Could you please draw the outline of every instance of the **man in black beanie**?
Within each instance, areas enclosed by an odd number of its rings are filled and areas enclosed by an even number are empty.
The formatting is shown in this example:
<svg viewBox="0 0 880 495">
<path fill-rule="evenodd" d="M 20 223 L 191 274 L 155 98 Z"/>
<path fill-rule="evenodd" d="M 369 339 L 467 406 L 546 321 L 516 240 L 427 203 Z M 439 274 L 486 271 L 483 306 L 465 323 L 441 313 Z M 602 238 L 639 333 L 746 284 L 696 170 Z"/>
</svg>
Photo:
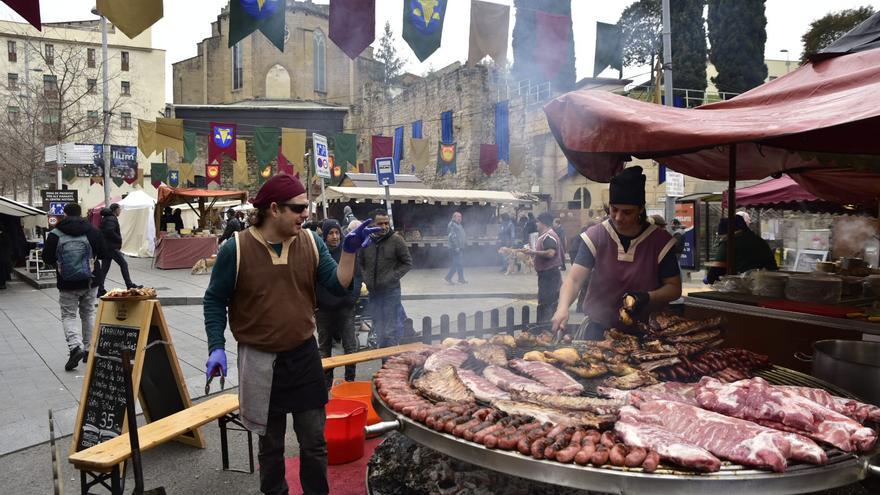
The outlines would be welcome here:
<svg viewBox="0 0 880 495">
<path fill-rule="evenodd" d="M 562 286 L 557 310 L 552 319 L 555 329 L 560 328 L 564 330 L 569 316 L 569 307 L 588 278 L 589 282 L 583 310 L 591 318 L 586 338 L 600 340 L 608 328 L 632 325 L 631 319 L 643 318 L 649 313 L 680 297 L 681 293 L 681 278 L 675 249 L 676 241 L 668 232 L 649 223 L 645 212 L 645 189 L 646 179 L 640 166 L 633 166 L 612 177 L 610 184 L 610 202 L 607 220 L 590 228 L 580 236 L 581 246 L 574 264 Z M 624 305 L 624 296 L 628 296 L 629 304 Z M 622 306 L 627 306 L 623 315 L 619 311 Z"/>
</svg>

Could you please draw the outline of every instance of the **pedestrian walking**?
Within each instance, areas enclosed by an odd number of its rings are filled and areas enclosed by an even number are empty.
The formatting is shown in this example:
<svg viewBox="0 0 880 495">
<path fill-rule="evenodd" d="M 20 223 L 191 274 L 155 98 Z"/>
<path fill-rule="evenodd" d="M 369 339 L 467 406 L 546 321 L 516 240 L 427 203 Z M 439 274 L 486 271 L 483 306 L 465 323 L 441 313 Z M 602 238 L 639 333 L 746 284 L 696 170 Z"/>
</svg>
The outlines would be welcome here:
<svg viewBox="0 0 880 495">
<path fill-rule="evenodd" d="M 207 377 L 227 373 L 224 332 L 228 322 L 238 346 L 240 416 L 246 427 L 259 435 L 259 463 L 260 489 L 263 493 L 288 494 L 284 453 L 287 415 L 291 413 L 300 455 L 299 478 L 305 494 L 328 494 L 327 449 L 324 434 L 327 393 L 315 332 L 316 286 L 322 286 L 337 295 L 344 296 L 353 276 L 356 252 L 371 243 L 368 223 L 343 239 L 339 265 L 334 261 L 322 239 L 301 226 L 308 217 L 308 201 L 304 187 L 298 179 L 284 174 L 274 176 L 261 187 L 253 203 L 257 210 L 255 224 L 247 230 L 235 233 L 220 249 L 204 299 L 204 318 L 210 356 L 206 364 Z"/>
<path fill-rule="evenodd" d="M 397 324 L 398 314 L 401 303 L 400 281 L 412 267 L 412 257 L 402 236 L 391 230 L 389 216 L 385 210 L 375 210 L 370 215 L 374 225 L 383 229 L 372 234 L 372 245 L 363 250 L 358 257 L 364 280 L 369 291 L 371 314 L 379 348 L 398 345 L 401 338 L 401 328 Z"/>
<path fill-rule="evenodd" d="M 464 277 L 463 262 L 463 252 L 466 245 L 466 234 L 462 225 L 462 214 L 459 212 L 454 212 L 450 221 L 447 226 L 448 232 L 447 236 L 451 261 L 451 265 L 445 279 L 448 284 L 453 284 L 452 278 L 456 273 L 458 278 L 458 283 L 463 284 L 467 283 Z"/>
<path fill-rule="evenodd" d="M 356 304 L 360 291 L 361 280 L 360 271 L 356 262 L 352 285 L 344 295 L 337 295 L 320 285 L 316 287 L 317 308 L 315 312 L 320 351 L 322 358 L 331 357 L 334 338 L 340 338 L 345 354 L 357 352 L 358 348 L 354 318 Z M 341 258 L 342 250 L 342 236 L 340 224 L 334 219 L 326 219 L 322 224 L 322 236 L 333 259 L 338 263 Z M 345 365 L 344 381 L 354 381 L 356 377 L 356 364 Z M 324 372 L 327 388 L 332 387 L 333 377 L 333 369 Z"/>
<path fill-rule="evenodd" d="M 536 224 L 539 234 L 535 249 L 526 249 L 527 253 L 535 258 L 534 263 L 538 278 L 538 296 L 537 319 L 539 323 L 549 321 L 556 310 L 562 280 L 560 268 L 562 264 L 562 252 L 559 238 L 552 228 L 553 222 L 553 216 L 547 212 L 539 214 Z"/>
<path fill-rule="evenodd" d="M 106 258 L 103 239 L 100 233 L 83 217 L 81 207 L 75 203 L 67 203 L 64 208 L 64 218 L 47 236 L 42 255 L 45 263 L 56 267 L 62 326 L 68 346 L 69 354 L 65 367 L 65 371 L 72 371 L 81 361 L 86 363 L 92 330 L 95 320 L 95 309 L 97 293 L 101 280 L 101 273 L 94 265 L 94 260 Z"/>
<path fill-rule="evenodd" d="M 220 239 L 221 243 L 232 237 L 234 233 L 239 231 L 244 230 L 244 226 L 234 210 L 231 208 L 226 211 L 227 221 L 224 230 L 224 232 Z"/>
<path fill-rule="evenodd" d="M 528 212 L 524 226 L 522 230 L 523 240 L 523 244 L 530 244 L 531 238 L 531 234 L 538 232 L 536 220 L 532 212 Z"/>
<path fill-rule="evenodd" d="M 565 261 L 567 250 L 567 243 L 566 234 L 564 229 L 562 225 L 561 218 L 558 217 L 553 219 L 553 229 L 559 239 L 559 247 L 562 252 L 562 261 L 561 270 L 564 271 L 566 267 L 565 265 Z"/>
<path fill-rule="evenodd" d="M 98 293 L 98 298 L 106 293 L 106 278 L 110 268 L 111 262 L 115 261 L 119 267 L 127 288 L 139 288 L 143 286 L 134 283 L 131 278 L 129 268 L 126 260 L 121 252 L 122 240 L 118 219 L 122 209 L 119 204 L 113 203 L 107 208 L 102 209 L 101 214 L 102 218 L 100 228 L 104 243 L 106 257 L 101 259 L 101 270 L 100 285 Z"/>
<path fill-rule="evenodd" d="M 353 221 L 358 220 L 354 214 L 353 215 L 352 209 L 349 205 L 345 205 L 343 212 L 343 220 L 341 225 L 347 226 Z"/>
</svg>

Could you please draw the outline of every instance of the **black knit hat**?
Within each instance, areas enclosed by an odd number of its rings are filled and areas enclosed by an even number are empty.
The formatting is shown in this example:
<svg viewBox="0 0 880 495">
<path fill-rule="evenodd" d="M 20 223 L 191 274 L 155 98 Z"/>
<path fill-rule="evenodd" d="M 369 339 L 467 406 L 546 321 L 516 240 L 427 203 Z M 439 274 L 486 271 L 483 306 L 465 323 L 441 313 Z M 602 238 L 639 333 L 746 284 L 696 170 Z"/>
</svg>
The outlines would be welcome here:
<svg viewBox="0 0 880 495">
<path fill-rule="evenodd" d="M 322 236 L 325 241 L 326 239 L 332 229 L 338 229 L 341 235 L 342 230 L 340 225 L 338 221 L 334 219 L 326 219 L 321 223 Z"/>
<path fill-rule="evenodd" d="M 645 197 L 645 191 L 646 177 L 642 174 L 643 169 L 639 166 L 635 166 L 624 169 L 622 172 L 611 178 L 610 185 L 610 204 L 620 204 L 644 206 L 646 202 Z"/>
</svg>

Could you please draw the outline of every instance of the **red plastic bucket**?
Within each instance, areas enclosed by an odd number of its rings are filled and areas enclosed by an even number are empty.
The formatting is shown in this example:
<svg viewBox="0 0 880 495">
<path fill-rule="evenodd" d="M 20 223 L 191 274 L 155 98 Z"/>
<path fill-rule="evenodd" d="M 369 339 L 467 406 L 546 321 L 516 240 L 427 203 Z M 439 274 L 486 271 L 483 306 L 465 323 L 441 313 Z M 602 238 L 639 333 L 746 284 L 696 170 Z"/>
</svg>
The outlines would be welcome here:
<svg viewBox="0 0 880 495">
<path fill-rule="evenodd" d="M 345 382 L 338 379 L 334 381 L 330 391 L 330 397 L 334 399 L 349 399 L 361 402 L 367 407 L 367 425 L 371 425 L 382 421 L 373 408 L 371 400 L 372 392 L 372 386 L 370 381 L 359 381 Z"/>
<path fill-rule="evenodd" d="M 365 405 L 359 401 L 344 399 L 331 399 L 325 407 L 326 413 L 325 435 L 328 453 L 328 464 L 333 465 L 348 463 L 361 458 L 364 454 L 365 430 L 367 413 Z"/>
</svg>

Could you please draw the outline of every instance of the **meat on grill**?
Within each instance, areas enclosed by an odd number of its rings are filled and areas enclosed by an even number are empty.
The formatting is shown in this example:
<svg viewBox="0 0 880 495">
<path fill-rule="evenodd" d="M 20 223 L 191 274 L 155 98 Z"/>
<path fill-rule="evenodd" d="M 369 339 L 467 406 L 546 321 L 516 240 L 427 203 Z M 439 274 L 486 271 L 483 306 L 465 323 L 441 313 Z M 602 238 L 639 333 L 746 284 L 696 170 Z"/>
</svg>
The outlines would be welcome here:
<svg viewBox="0 0 880 495">
<path fill-rule="evenodd" d="M 536 361 L 527 361 L 519 359 L 514 359 L 509 362 L 509 366 L 520 373 L 527 375 L 544 385 L 560 393 L 570 395 L 578 395 L 582 393 L 584 389 L 582 385 L 569 375 L 563 371 L 548 363 Z"/>
<path fill-rule="evenodd" d="M 489 365 L 503 366 L 507 366 L 507 354 L 505 346 L 496 344 L 482 344 L 471 349 L 475 358 Z"/>
<path fill-rule="evenodd" d="M 513 400 L 518 401 L 531 403 L 564 410 L 581 411 L 585 411 L 601 415 L 615 414 L 627 403 L 623 400 L 617 399 L 606 399 L 586 397 L 580 397 L 565 396 L 554 394 L 540 394 L 518 391 L 513 391 L 510 395 Z"/>
<path fill-rule="evenodd" d="M 697 343 L 711 341 L 717 338 L 721 335 L 721 329 L 709 329 L 685 334 L 668 336 L 664 338 L 667 342 L 676 343 Z"/>
<path fill-rule="evenodd" d="M 658 381 L 651 373 L 643 371 L 639 371 L 620 377 L 612 377 L 605 379 L 602 383 L 603 386 L 627 390 L 630 390 L 658 383 Z"/>
<path fill-rule="evenodd" d="M 722 317 L 715 317 L 702 320 L 691 320 L 683 319 L 659 330 L 655 330 L 654 334 L 663 337 L 670 337 L 698 332 L 716 327 L 720 325 L 722 321 Z"/>
<path fill-rule="evenodd" d="M 868 420 L 875 422 L 880 422 L 880 407 L 864 403 L 854 400 L 833 395 L 824 390 L 809 387 L 797 386 L 777 386 L 775 387 L 799 395 L 857 421 L 864 424 Z"/>
<path fill-rule="evenodd" d="M 508 393 L 494 385 L 482 376 L 471 370 L 465 369 L 456 369 L 457 376 L 474 395 L 476 399 L 486 402 L 490 402 L 497 399 L 510 399 Z"/>
<path fill-rule="evenodd" d="M 438 371 L 446 366 L 459 367 L 466 361 L 469 356 L 468 350 L 470 346 L 463 342 L 441 350 L 430 355 L 423 364 L 426 371 Z"/>
<path fill-rule="evenodd" d="M 542 423 L 548 422 L 555 425 L 574 426 L 585 426 L 593 428 L 600 428 L 609 425 L 614 422 L 614 416 L 604 415 L 598 415 L 577 411 L 565 411 L 531 403 L 516 401 L 498 400 L 491 403 L 494 407 L 510 415 L 520 415 L 529 416 Z"/>
<path fill-rule="evenodd" d="M 551 394 L 555 391 L 547 387 L 542 384 L 535 381 L 516 374 L 505 368 L 489 365 L 483 371 L 483 376 L 492 384 L 501 389 L 509 392 L 513 390 L 520 390 L 530 392 Z"/>
<path fill-rule="evenodd" d="M 441 401 L 450 401 L 471 402 L 474 400 L 474 396 L 461 380 L 457 376 L 455 370 L 452 366 L 447 366 L 438 371 L 427 372 L 413 382 L 414 387 L 425 396 L 434 400 Z"/>
<path fill-rule="evenodd" d="M 720 469 L 721 463 L 719 459 L 706 450 L 690 443 L 679 436 L 659 426 L 640 422 L 638 418 L 638 410 L 631 406 L 627 406 L 621 409 L 620 417 L 614 426 L 614 430 L 623 440 L 626 445 L 632 447 L 639 447 L 657 452 L 662 459 L 681 466 L 701 471 L 714 472 Z"/>
<path fill-rule="evenodd" d="M 638 419 L 644 422 L 659 425 L 680 436 L 687 441 L 706 449 L 716 456 L 747 466 L 768 467 L 777 472 L 783 472 L 789 458 L 822 465 L 827 459 L 824 451 L 812 441 L 806 438 L 760 426 L 752 422 L 726 416 L 690 405 L 677 402 L 660 400 L 644 402 L 640 405 Z"/>
<path fill-rule="evenodd" d="M 597 387 L 597 392 L 600 396 L 624 400 L 629 404 L 637 406 L 643 402 L 655 400 L 668 400 L 698 406 L 695 393 L 696 385 L 676 382 L 664 382 L 634 390 L 623 390 L 606 387 Z"/>
<path fill-rule="evenodd" d="M 727 415 L 761 423 L 767 425 L 780 424 L 790 430 L 830 444 L 847 452 L 870 450 L 876 442 L 877 436 L 876 432 L 847 417 L 795 393 L 776 388 L 759 378 L 725 384 L 715 379 L 706 377 L 700 381 L 697 392 L 697 399 L 701 407 Z"/>
</svg>

